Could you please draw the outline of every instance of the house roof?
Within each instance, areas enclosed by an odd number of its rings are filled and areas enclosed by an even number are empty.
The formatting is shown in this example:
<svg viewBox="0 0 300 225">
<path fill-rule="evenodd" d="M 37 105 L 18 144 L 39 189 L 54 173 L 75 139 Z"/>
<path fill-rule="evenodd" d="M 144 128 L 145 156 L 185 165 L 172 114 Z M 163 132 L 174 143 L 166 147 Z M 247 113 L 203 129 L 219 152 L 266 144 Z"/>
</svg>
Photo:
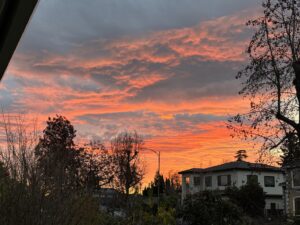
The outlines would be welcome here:
<svg viewBox="0 0 300 225">
<path fill-rule="evenodd" d="M 267 171 L 272 171 L 279 172 L 283 170 L 279 167 L 272 166 L 264 164 L 258 163 L 254 163 L 243 161 L 234 161 L 232 162 L 226 163 L 219 165 L 206 168 L 193 168 L 188 170 L 180 171 L 179 174 L 198 173 L 203 173 L 220 171 L 235 170 L 249 170 L 254 171 L 252 170 Z"/>
<path fill-rule="evenodd" d="M 181 171 L 180 170 L 179 174 L 194 173 L 198 173 L 203 172 L 204 169 L 200 168 L 192 168 L 187 170 Z"/>
</svg>

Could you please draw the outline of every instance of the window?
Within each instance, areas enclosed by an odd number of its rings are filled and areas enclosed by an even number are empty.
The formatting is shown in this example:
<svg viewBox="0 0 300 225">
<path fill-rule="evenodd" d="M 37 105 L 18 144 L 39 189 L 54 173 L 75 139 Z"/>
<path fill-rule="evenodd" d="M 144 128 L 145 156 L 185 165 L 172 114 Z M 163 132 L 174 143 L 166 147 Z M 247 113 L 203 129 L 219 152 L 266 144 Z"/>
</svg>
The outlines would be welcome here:
<svg viewBox="0 0 300 225">
<path fill-rule="evenodd" d="M 293 176 L 293 186 L 298 187 L 300 186 L 300 170 L 298 169 L 299 170 L 295 170 L 292 172 Z"/>
<path fill-rule="evenodd" d="M 195 176 L 194 179 L 194 185 L 196 186 L 200 186 L 201 182 L 201 177 L 199 176 Z"/>
<path fill-rule="evenodd" d="M 189 194 L 190 194 L 190 178 L 188 175 L 186 178 L 185 176 L 184 182 L 185 180 L 186 193 Z"/>
<path fill-rule="evenodd" d="M 219 176 L 218 177 L 218 186 L 229 186 L 231 183 L 231 176 L 229 175 L 221 175 Z"/>
<path fill-rule="evenodd" d="M 258 176 L 256 175 L 247 175 L 247 184 L 252 183 L 258 183 Z"/>
<path fill-rule="evenodd" d="M 295 198 L 294 201 L 294 210 L 295 216 L 300 216 L 300 198 Z"/>
<path fill-rule="evenodd" d="M 212 187 L 212 177 L 210 176 L 206 176 L 205 179 L 205 186 L 208 187 Z"/>
<path fill-rule="evenodd" d="M 264 186 L 267 187 L 275 187 L 275 180 L 274 176 L 264 176 Z"/>
<path fill-rule="evenodd" d="M 189 186 L 190 182 L 190 177 L 186 177 L 185 180 L 186 185 Z"/>
</svg>

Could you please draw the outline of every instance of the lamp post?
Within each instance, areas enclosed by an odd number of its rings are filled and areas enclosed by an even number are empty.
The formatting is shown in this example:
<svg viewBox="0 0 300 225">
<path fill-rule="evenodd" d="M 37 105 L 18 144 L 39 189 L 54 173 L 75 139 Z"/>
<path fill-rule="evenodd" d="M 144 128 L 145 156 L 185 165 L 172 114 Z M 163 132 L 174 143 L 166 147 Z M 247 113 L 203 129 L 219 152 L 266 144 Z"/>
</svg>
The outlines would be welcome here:
<svg viewBox="0 0 300 225">
<path fill-rule="evenodd" d="M 157 188 L 158 190 L 158 194 L 157 192 L 158 196 L 158 207 L 159 209 L 160 194 L 160 151 L 155 150 L 150 148 L 145 148 L 143 149 L 149 150 L 153 152 L 157 155 L 158 159 L 158 184 L 157 182 L 158 188 Z"/>
</svg>

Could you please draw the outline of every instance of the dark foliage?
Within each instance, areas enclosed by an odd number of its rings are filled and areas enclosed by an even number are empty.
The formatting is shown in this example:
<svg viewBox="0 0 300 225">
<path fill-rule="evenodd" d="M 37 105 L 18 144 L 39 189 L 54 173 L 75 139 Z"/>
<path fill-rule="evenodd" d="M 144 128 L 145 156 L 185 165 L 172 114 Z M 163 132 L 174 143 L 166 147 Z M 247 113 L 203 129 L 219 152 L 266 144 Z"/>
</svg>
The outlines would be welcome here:
<svg viewBox="0 0 300 225">
<path fill-rule="evenodd" d="M 161 195 L 166 196 L 177 194 L 179 193 L 181 189 L 181 185 L 176 174 L 170 174 L 170 177 L 168 177 L 164 179 L 163 175 L 158 175 L 158 173 L 157 172 L 154 178 L 154 181 L 149 184 L 148 185 L 148 186 L 143 189 L 143 196 L 157 196 L 158 194 L 158 184 L 159 186 L 159 191 Z"/>
<path fill-rule="evenodd" d="M 285 166 L 291 163 L 295 160 L 300 159 L 300 145 L 299 140 L 296 134 L 294 133 L 288 133 L 285 140 L 282 145 L 281 148 L 282 153 L 284 153 L 281 156 L 281 160 L 279 163 L 283 166 Z"/>
<path fill-rule="evenodd" d="M 185 224 L 192 225 L 242 225 L 242 214 L 239 208 L 234 204 L 228 201 L 222 199 L 221 195 L 209 191 L 205 191 L 200 193 L 189 196 L 184 202 L 182 210 L 181 215 Z"/>
<path fill-rule="evenodd" d="M 226 196 L 228 196 L 230 200 L 231 201 L 240 207 L 243 211 L 243 212 L 252 217 L 261 217 L 264 215 L 265 199 L 265 194 L 262 187 L 256 182 L 252 181 L 243 186 L 239 188 L 235 187 L 228 188 L 226 191 Z"/>
</svg>

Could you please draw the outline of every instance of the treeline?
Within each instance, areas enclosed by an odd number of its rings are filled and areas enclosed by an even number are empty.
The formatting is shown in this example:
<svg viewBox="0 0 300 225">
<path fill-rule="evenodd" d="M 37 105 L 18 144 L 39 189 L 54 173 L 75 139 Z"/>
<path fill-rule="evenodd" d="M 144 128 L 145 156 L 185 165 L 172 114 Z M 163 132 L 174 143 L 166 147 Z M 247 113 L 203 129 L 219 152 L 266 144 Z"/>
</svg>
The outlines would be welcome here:
<svg viewBox="0 0 300 225">
<path fill-rule="evenodd" d="M 120 134 L 111 141 L 110 149 L 105 148 L 101 143 L 93 142 L 82 147 L 76 146 L 74 142 L 76 131 L 71 123 L 64 116 L 57 116 L 49 119 L 41 137 L 38 137 L 36 130 L 29 126 L 27 121 L 20 117 L 13 119 L 9 116 L 3 115 L 3 127 L 4 133 L 2 137 L 3 145 L 0 156 L 0 224 L 11 225 L 21 224 L 26 225 L 45 225 L 49 224 L 68 225 L 111 224 L 111 217 L 99 211 L 99 202 L 93 195 L 95 190 L 104 187 L 112 187 L 120 193 L 122 197 L 126 198 L 140 186 L 144 173 L 139 154 L 144 143 L 142 138 L 135 132 L 131 133 L 127 132 Z M 128 201 L 123 201 L 125 209 Z"/>
<path fill-rule="evenodd" d="M 168 177 L 166 178 L 165 179 L 163 175 L 156 173 L 156 174 L 153 181 L 144 188 L 142 192 L 143 196 L 147 196 L 148 197 L 152 196 L 157 197 L 159 192 L 160 196 L 176 194 L 181 192 L 181 183 L 180 179 L 179 174 L 175 173 L 170 173 Z"/>
</svg>

